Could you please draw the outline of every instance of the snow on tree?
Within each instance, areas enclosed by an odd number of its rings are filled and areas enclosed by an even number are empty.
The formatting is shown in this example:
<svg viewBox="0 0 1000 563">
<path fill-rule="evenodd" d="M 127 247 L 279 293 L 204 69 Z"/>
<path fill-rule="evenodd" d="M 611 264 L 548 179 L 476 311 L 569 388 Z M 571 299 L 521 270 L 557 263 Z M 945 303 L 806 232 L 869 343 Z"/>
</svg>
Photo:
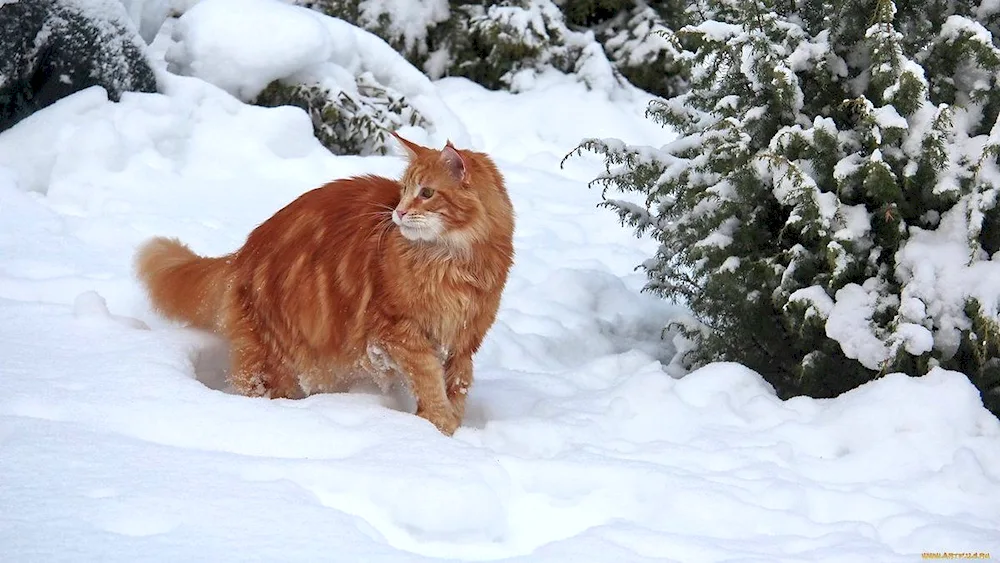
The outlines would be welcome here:
<svg viewBox="0 0 1000 563">
<path fill-rule="evenodd" d="M 592 31 L 577 31 L 568 26 L 561 10 L 552 0 L 507 0 L 488 6 L 470 4 L 461 8 L 467 18 L 462 23 L 467 26 L 467 32 L 454 34 L 448 38 L 454 43 L 450 50 L 453 58 L 450 68 L 452 74 L 469 78 L 490 88 L 517 91 L 532 83 L 532 76 L 551 68 L 569 74 L 575 74 L 592 88 L 609 90 L 620 84 L 621 78 L 596 40 Z"/>
<path fill-rule="evenodd" d="M 762 373 L 782 395 L 834 396 L 891 370 L 920 375 L 937 364 L 965 372 L 980 390 L 988 408 L 1000 415 L 1000 227 L 997 203 L 1000 145 L 1000 54 L 993 34 L 975 18 L 986 8 L 961 0 L 881 0 L 776 2 L 772 0 L 701 0 L 690 8 L 701 20 L 677 31 L 685 62 L 691 65 L 690 91 L 652 104 L 650 117 L 677 130 L 679 138 L 659 148 L 630 146 L 616 139 L 588 139 L 578 148 L 603 154 L 608 171 L 592 182 L 608 191 L 637 192 L 646 204 L 611 195 L 604 202 L 639 233 L 651 233 L 662 243 L 656 255 L 643 265 L 649 277 L 647 289 L 688 304 L 695 316 L 681 328 L 694 345 L 685 359 L 692 365 L 723 359 L 739 361 Z"/>
<path fill-rule="evenodd" d="M 272 82 L 253 100 L 254 104 L 269 107 L 293 105 L 306 111 L 312 119 L 315 137 L 328 149 L 335 154 L 388 154 L 392 145 L 389 132 L 405 126 L 429 127 L 430 123 L 421 114 L 408 104 L 402 94 L 378 82 L 369 71 L 355 77 L 355 88 L 344 88 L 338 83 L 324 85 L 322 80 L 303 83 Z"/>
<path fill-rule="evenodd" d="M 111 99 L 118 100 L 124 91 L 156 92 L 157 86 L 155 76 L 146 56 L 145 45 L 118 0 L 54 0 L 0 1 L 0 127 L 2 131 L 27 116 L 74 92 L 96 85 L 104 87 Z"/>
<path fill-rule="evenodd" d="M 531 84 L 532 75 L 552 69 L 577 76 L 593 88 L 613 88 L 622 82 L 622 74 L 639 87 L 661 94 L 675 93 L 682 84 L 676 74 L 676 49 L 656 31 L 677 23 L 673 16 L 685 13 L 676 1 L 651 3 L 644 0 L 517 0 L 404 2 L 400 0 L 292 0 L 296 3 L 351 22 L 381 37 L 434 79 L 449 75 L 466 77 L 489 88 L 517 90 Z M 650 62 L 659 66 L 651 71 Z M 673 66 L 665 75 L 663 68 Z"/>
<path fill-rule="evenodd" d="M 333 17 L 337 17 L 356 25 L 379 36 L 410 60 L 416 63 L 425 61 L 429 55 L 431 38 L 437 26 L 447 21 L 451 15 L 448 0 L 427 0 L 416 2 L 409 0 L 291 0 L 296 4 L 312 9 Z"/>
<path fill-rule="evenodd" d="M 596 26 L 597 34 L 614 66 L 633 84 L 653 94 L 667 97 L 677 94 L 686 89 L 684 67 L 675 43 L 667 38 L 663 32 L 681 27 L 687 14 L 682 4 L 674 0 L 667 2 L 647 2 L 643 0 L 637 0 L 630 6 L 625 6 L 610 19 Z"/>
</svg>

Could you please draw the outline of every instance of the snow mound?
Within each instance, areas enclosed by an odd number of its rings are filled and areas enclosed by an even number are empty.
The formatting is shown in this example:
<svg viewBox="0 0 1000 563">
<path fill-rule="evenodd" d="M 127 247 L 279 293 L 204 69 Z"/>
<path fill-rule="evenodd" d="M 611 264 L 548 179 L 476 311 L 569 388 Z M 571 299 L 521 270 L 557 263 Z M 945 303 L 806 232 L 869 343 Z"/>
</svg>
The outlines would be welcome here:
<svg viewBox="0 0 1000 563">
<path fill-rule="evenodd" d="M 167 55 L 173 70 L 203 79 L 244 100 L 251 100 L 272 81 L 289 76 L 302 69 L 326 61 L 332 52 L 332 41 L 319 16 L 312 11 L 270 0 L 212 0 L 198 3 L 180 17 L 173 31 L 177 44 Z"/>
<path fill-rule="evenodd" d="M 441 143 L 450 138 L 457 143 L 465 143 L 469 137 L 463 125 L 440 99 L 430 80 L 379 37 L 341 20 L 301 7 L 274 0 L 202 0 L 183 14 L 170 29 L 171 43 L 166 52 L 168 67 L 172 72 L 197 77 L 215 85 L 244 101 L 251 101 L 271 82 L 281 80 L 293 83 L 317 84 L 334 92 L 343 90 L 356 95 L 358 90 L 357 78 L 367 73 L 379 84 L 403 95 L 408 103 L 431 122 L 430 138 Z"/>
</svg>

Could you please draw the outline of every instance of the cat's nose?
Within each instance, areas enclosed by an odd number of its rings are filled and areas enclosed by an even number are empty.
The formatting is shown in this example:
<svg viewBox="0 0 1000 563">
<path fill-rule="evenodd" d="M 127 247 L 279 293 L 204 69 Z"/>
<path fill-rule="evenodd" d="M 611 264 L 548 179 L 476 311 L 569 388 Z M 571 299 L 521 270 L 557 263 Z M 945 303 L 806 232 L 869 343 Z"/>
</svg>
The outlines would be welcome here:
<svg viewBox="0 0 1000 563">
<path fill-rule="evenodd" d="M 401 219 L 406 216 L 408 212 L 407 210 L 403 210 L 397 209 L 396 211 L 399 218 L 401 218 Z"/>
</svg>

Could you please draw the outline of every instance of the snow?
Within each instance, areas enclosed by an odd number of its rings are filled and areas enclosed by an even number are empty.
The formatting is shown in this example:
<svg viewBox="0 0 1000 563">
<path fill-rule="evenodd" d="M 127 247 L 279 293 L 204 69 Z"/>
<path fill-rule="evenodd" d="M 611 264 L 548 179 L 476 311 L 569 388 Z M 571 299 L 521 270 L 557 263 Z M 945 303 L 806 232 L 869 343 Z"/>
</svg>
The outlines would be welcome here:
<svg viewBox="0 0 1000 563">
<path fill-rule="evenodd" d="M 878 305 L 877 283 L 875 279 L 869 279 L 862 285 L 851 283 L 838 290 L 835 295 L 833 307 L 829 309 L 828 318 L 825 329 L 828 337 L 839 342 L 846 357 L 857 360 L 868 369 L 877 371 L 890 356 L 890 349 L 874 332 L 872 319 Z"/>
<path fill-rule="evenodd" d="M 983 21 L 1000 11 L 1000 1 L 996 0 L 983 0 L 974 11 L 977 21 Z"/>
<path fill-rule="evenodd" d="M 892 373 L 835 399 L 779 399 L 759 375 L 737 364 L 715 363 L 678 379 L 669 337 L 661 341 L 661 329 L 685 311 L 638 291 L 646 280 L 633 268 L 656 250 L 656 241 L 635 238 L 585 185 L 604 169 L 596 156 L 559 162 L 583 137 L 616 138 L 655 147 L 671 136 L 642 117 L 648 97 L 611 98 L 555 73 L 540 74 L 529 91 L 514 96 L 453 78 L 419 86 L 468 136 L 457 144 L 491 152 L 505 175 L 517 213 L 516 264 L 495 325 L 478 356 L 465 424 L 449 439 L 412 413 L 412 399 L 367 388 L 291 401 L 234 396 L 224 383 L 225 346 L 213 337 L 168 323 L 154 314 L 131 272 L 131 257 L 139 242 L 155 234 L 181 237 L 197 252 L 217 255 L 239 247 L 248 231 L 294 197 L 330 179 L 361 173 L 399 174 L 401 158 L 332 156 L 312 137 L 310 120 L 300 109 L 252 107 L 202 79 L 161 73 L 164 94 L 127 94 L 116 105 L 98 88 L 82 90 L 0 134 L 0 376 L 7 386 L 0 403 L 0 561 L 362 561 L 497 560 L 520 561 L 915 561 L 922 552 L 1000 551 L 1000 422 L 983 409 L 977 392 L 964 375 L 937 369 L 918 379 Z M 358 59 L 382 61 L 380 44 L 358 41 Z M 435 131 L 410 131 L 436 144 Z M 928 248 L 934 268 L 948 266 Z M 830 319 L 847 300 L 838 294 Z"/>
<path fill-rule="evenodd" d="M 361 21 L 367 26 L 374 25 L 380 22 L 387 22 L 388 32 L 391 36 L 402 38 L 405 51 L 417 50 L 422 51 L 426 50 L 427 35 L 429 28 L 447 20 L 450 14 L 447 0 L 425 0 L 421 2 L 414 2 L 410 0 L 365 0 L 360 3 Z"/>
<path fill-rule="evenodd" d="M 380 84 L 405 96 L 407 102 L 433 124 L 428 139 L 442 143 L 448 139 L 460 144 L 466 141 L 468 133 L 451 111 L 440 99 L 430 80 L 378 36 L 339 20 L 309 9 L 272 0 L 202 0 L 183 14 L 173 26 L 169 39 L 161 37 L 156 40 L 167 44 L 165 57 L 170 71 L 199 78 L 223 89 L 243 101 L 253 100 L 267 85 L 276 80 L 298 83 L 318 84 L 334 93 L 343 90 L 357 95 L 357 79 L 367 72 Z"/>
<path fill-rule="evenodd" d="M 899 115 L 895 107 L 891 105 L 887 105 L 875 109 L 873 112 L 873 118 L 880 128 L 885 129 L 889 129 L 893 128 L 900 129 L 908 129 L 908 123 L 905 118 Z"/>
<path fill-rule="evenodd" d="M 842 181 L 852 175 L 857 173 L 864 165 L 863 157 L 857 151 L 849 154 L 837 162 L 834 169 L 834 176 L 838 181 Z"/>
<path fill-rule="evenodd" d="M 787 62 L 789 68 L 794 72 L 801 72 L 811 70 L 819 61 L 827 61 L 835 56 L 830 49 L 829 40 L 829 30 L 823 30 L 810 40 L 804 40 L 799 43 L 788 57 Z"/>
<path fill-rule="evenodd" d="M 871 230 L 871 225 L 867 211 L 864 205 L 860 204 L 854 205 L 841 204 L 837 210 L 842 220 L 844 227 L 833 235 L 836 240 L 863 240 Z"/>
<path fill-rule="evenodd" d="M 699 24 L 685 27 L 682 31 L 700 34 L 704 36 L 706 40 L 719 42 L 726 41 L 739 37 L 744 36 L 745 32 L 741 26 L 714 20 L 708 20 Z"/>
<path fill-rule="evenodd" d="M 197 4 L 179 18 L 173 34 L 178 47 L 169 53 L 168 60 L 177 72 L 206 80 L 244 100 L 251 100 L 272 81 L 289 76 L 303 68 L 321 63 L 329 58 L 332 49 L 330 36 L 316 13 L 307 9 L 268 0 L 212 0 Z"/>
<path fill-rule="evenodd" d="M 512 42 L 536 53 L 515 64 L 513 69 L 500 78 L 513 92 L 525 92 L 533 89 L 538 78 L 556 68 L 570 71 L 591 88 L 613 95 L 628 87 L 616 72 L 603 47 L 597 42 L 593 31 L 572 29 L 565 20 L 560 6 L 552 0 L 527 0 L 519 3 L 492 3 L 483 11 L 481 6 L 470 7 L 472 15 L 470 25 L 474 32 L 488 36 L 498 35 L 501 42 Z"/>
<path fill-rule="evenodd" d="M 606 57 L 602 47 L 594 38 L 592 32 L 589 31 L 578 36 L 570 36 L 574 41 L 569 42 L 572 46 L 575 42 L 581 49 L 580 58 L 573 73 L 579 75 L 590 88 L 610 93 L 614 93 L 620 88 L 624 86 L 622 82 L 618 77 L 610 60 Z M 521 90 L 526 89 L 521 85 Z"/>
<path fill-rule="evenodd" d="M 637 4 L 630 15 L 626 25 L 615 34 L 604 41 L 604 45 L 610 55 L 629 66 L 637 66 L 655 60 L 660 54 L 672 52 L 673 47 L 670 41 L 658 32 L 669 32 L 663 25 L 661 19 L 655 10 L 647 5 Z"/>
<path fill-rule="evenodd" d="M 834 302 L 821 286 L 814 285 L 797 290 L 789 295 L 788 299 L 788 303 L 801 302 L 805 303 L 808 307 L 806 314 L 806 319 L 815 315 L 824 319 L 828 318 L 834 306 Z"/>
<path fill-rule="evenodd" d="M 946 20 L 942 26 L 940 33 L 941 37 L 954 41 L 959 39 L 963 34 L 969 34 L 977 40 L 985 45 L 993 45 L 993 39 L 992 34 L 980 23 L 969 18 L 955 15 L 951 15 Z"/>
<path fill-rule="evenodd" d="M 913 227 L 910 238 L 897 253 L 896 275 L 904 284 L 901 294 L 904 301 L 915 300 L 925 306 L 921 309 L 911 305 L 906 312 L 911 320 L 932 323 L 938 333 L 939 346 L 948 353 L 953 353 L 959 344 L 961 330 L 969 327 L 970 322 L 965 313 L 968 299 L 975 299 L 982 308 L 984 316 L 996 318 L 1000 301 L 1000 287 L 996 282 L 1000 277 L 1000 263 L 990 260 L 975 260 L 967 241 L 969 210 L 967 205 L 959 204 L 943 214 L 938 228 L 934 232 Z"/>
<path fill-rule="evenodd" d="M 921 325 L 913 323 L 900 323 L 896 328 L 893 335 L 896 341 L 903 345 L 906 351 L 914 356 L 920 356 L 932 350 L 934 346 L 934 337 L 930 330 Z"/>
<path fill-rule="evenodd" d="M 696 243 L 695 247 L 714 247 L 723 249 L 729 246 L 733 241 L 733 236 L 740 224 L 740 220 L 735 217 L 729 217 L 722 222 L 717 229 L 713 231 L 704 238 Z"/>
<path fill-rule="evenodd" d="M 333 52 L 329 64 L 340 67 L 355 76 L 368 72 L 380 83 L 403 94 L 410 105 L 431 121 L 433 128 L 426 141 L 442 144 L 449 139 L 461 145 L 467 141 L 468 132 L 462 122 L 456 118 L 451 108 L 441 100 L 440 95 L 429 79 L 385 42 L 373 34 L 335 18 L 319 16 L 333 42 Z M 304 69 L 302 74 L 309 74 L 309 69 Z M 423 140 L 413 139 L 419 143 Z"/>
<path fill-rule="evenodd" d="M 152 41 L 163 24 L 169 16 L 172 10 L 180 8 L 177 0 L 118 0 L 124 5 L 129 16 L 139 31 L 141 36 L 147 43 Z"/>
</svg>

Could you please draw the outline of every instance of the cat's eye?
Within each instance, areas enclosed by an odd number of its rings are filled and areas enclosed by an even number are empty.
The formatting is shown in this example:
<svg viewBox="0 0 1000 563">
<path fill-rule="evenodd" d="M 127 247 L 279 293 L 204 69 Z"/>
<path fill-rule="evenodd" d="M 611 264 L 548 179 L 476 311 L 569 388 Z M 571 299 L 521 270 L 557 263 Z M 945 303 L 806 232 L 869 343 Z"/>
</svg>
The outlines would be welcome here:
<svg viewBox="0 0 1000 563">
<path fill-rule="evenodd" d="M 419 196 L 424 199 L 429 199 L 434 195 L 435 191 L 434 189 L 427 187 L 423 187 L 419 192 Z"/>
</svg>

